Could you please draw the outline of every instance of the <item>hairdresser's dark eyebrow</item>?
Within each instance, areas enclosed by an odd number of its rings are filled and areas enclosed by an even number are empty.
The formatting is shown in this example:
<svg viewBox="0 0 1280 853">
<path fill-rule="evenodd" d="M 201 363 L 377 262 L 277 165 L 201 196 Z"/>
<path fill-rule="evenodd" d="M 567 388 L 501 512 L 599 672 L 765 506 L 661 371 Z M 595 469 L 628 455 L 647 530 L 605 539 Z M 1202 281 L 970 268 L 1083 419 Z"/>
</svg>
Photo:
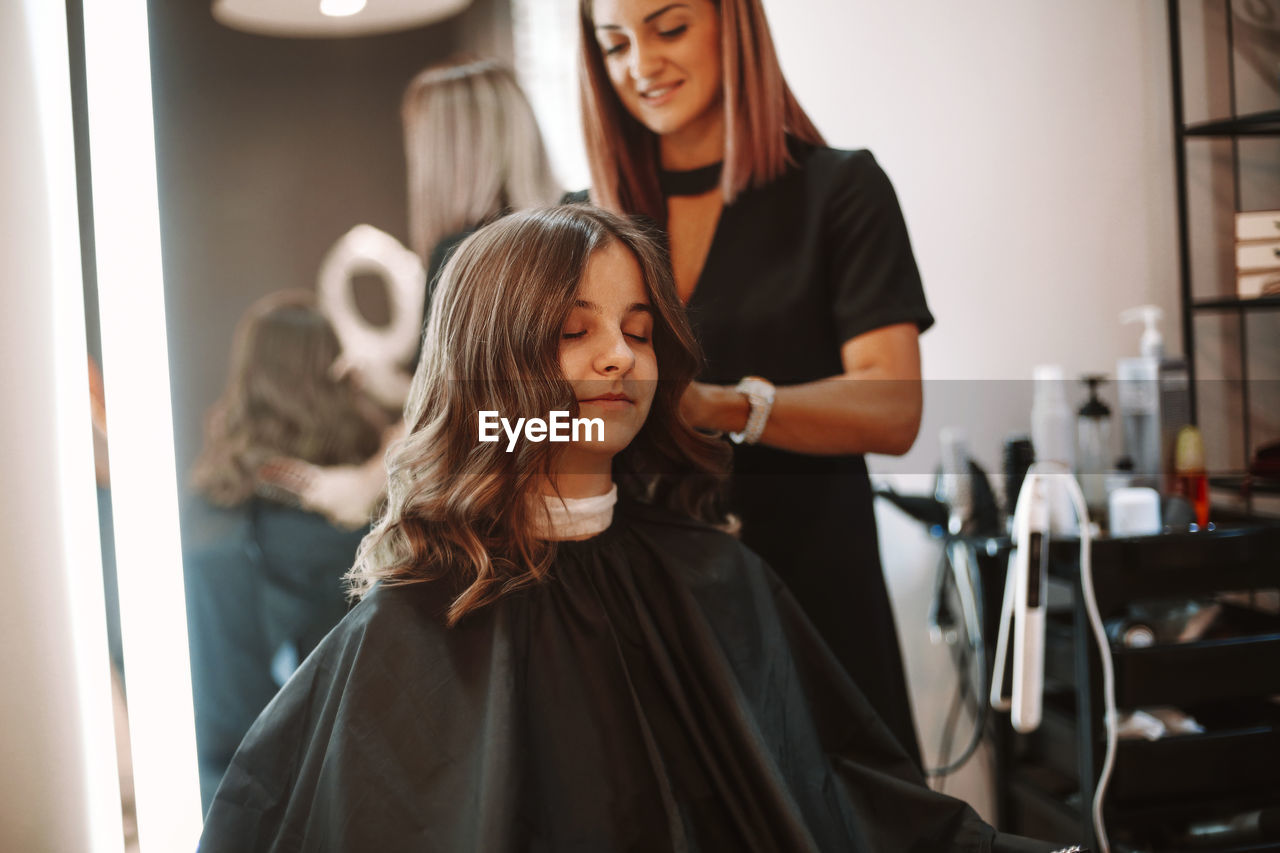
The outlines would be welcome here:
<svg viewBox="0 0 1280 853">
<path fill-rule="evenodd" d="M 653 311 L 649 304 L 640 302 L 629 305 L 624 314 L 639 313 L 644 313 L 652 315 Z M 600 306 L 592 302 L 586 300 L 576 299 L 574 302 L 575 307 L 582 308 L 598 314 L 602 314 L 603 310 Z"/>
<path fill-rule="evenodd" d="M 648 15 L 643 20 L 644 23 L 648 23 L 670 10 L 677 7 L 682 7 L 691 8 L 687 3 L 671 3 Z M 622 30 L 621 26 L 613 24 L 598 24 L 594 29 L 609 31 Z"/>
</svg>

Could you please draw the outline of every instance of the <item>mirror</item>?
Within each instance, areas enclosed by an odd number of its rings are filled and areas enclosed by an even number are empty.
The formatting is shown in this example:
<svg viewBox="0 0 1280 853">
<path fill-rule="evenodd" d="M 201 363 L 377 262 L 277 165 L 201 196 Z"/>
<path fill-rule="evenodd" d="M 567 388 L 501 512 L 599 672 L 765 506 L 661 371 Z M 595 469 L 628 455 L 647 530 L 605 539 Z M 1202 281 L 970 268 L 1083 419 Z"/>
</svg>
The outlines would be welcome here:
<svg viewBox="0 0 1280 853">
<path fill-rule="evenodd" d="M 503 0 L 476 0 L 455 16 L 407 30 L 350 38 L 277 39 L 230 29 L 216 22 L 207 3 L 150 3 L 149 18 L 157 183 L 172 401 L 172 431 L 182 526 L 181 550 L 187 567 L 187 623 L 199 626 L 208 609 L 221 603 L 220 619 L 240 605 L 231 571 L 254 563 L 264 549 L 255 537 L 264 518 L 237 508 L 213 507 L 192 489 L 192 473 L 201 452 L 207 415 L 228 382 L 236 323 L 263 295 L 280 291 L 311 291 L 324 304 L 348 309 L 335 332 L 344 339 L 379 340 L 401 358 L 416 349 L 418 320 L 404 317 L 421 314 L 422 268 L 406 259 L 405 169 L 399 107 L 405 85 L 420 69 L 461 53 L 512 59 L 511 11 Z M 341 574 L 349 566 L 362 530 L 334 530 L 326 541 L 294 529 L 291 540 L 332 552 L 327 617 L 330 625 L 343 615 Z M 261 687 L 267 699 L 322 631 L 296 643 L 265 637 L 275 650 Z M 91 353 L 102 362 L 94 275 L 87 277 Z M 244 674 L 220 669 L 207 684 L 233 689 L 243 688 Z M 135 683 L 134 731 L 152 709 Z M 378 450 L 378 432 L 365 431 L 362 446 L 363 459 Z M 111 501 L 103 492 L 103 530 L 111 530 Z M 129 624 L 124 625 L 124 657 L 115 664 L 127 671 Z M 161 850 L 166 842 L 144 832 L 143 844 Z M 128 325 L 128 320 L 109 316 L 104 299 L 101 322 Z M 155 620 L 158 614 L 130 615 L 126 607 L 122 621 Z M 199 732 L 216 731 L 221 719 L 208 727 L 196 708 Z M 231 627 L 225 634 L 232 646 L 247 636 Z M 206 803 L 217 778 L 202 780 Z M 303 513 L 296 511 L 281 522 L 296 525 Z M 114 626 L 120 618 L 118 604 L 107 618 Z M 115 545 L 108 534 L 103 547 L 109 557 Z M 228 652 L 225 644 L 212 650 L 215 660 Z M 377 377 L 370 365 L 358 365 L 367 377 Z M 83 16 L 74 2 L 73 29 Z M 137 737 L 132 754 L 142 764 Z M 332 276 L 321 277 L 327 259 Z"/>
</svg>

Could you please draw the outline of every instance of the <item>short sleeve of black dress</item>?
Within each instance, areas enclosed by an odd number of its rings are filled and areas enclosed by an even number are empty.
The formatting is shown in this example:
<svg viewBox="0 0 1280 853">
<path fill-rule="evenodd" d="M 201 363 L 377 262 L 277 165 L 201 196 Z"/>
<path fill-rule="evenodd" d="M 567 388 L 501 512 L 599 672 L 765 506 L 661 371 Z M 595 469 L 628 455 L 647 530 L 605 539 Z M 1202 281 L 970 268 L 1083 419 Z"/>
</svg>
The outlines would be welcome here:
<svg viewBox="0 0 1280 853">
<path fill-rule="evenodd" d="M 816 166 L 823 167 L 825 159 L 832 158 L 832 186 L 826 205 L 825 239 L 830 276 L 833 316 L 842 342 L 878 328 L 905 322 L 914 323 L 921 333 L 934 323 L 927 305 L 902 212 L 889 178 L 869 151 L 816 151 Z"/>
<path fill-rule="evenodd" d="M 688 310 L 706 357 L 703 381 L 731 385 L 746 375 L 761 375 L 780 386 L 809 382 L 843 373 L 840 346 L 853 337 L 889 325 L 912 322 L 923 333 L 932 323 L 902 212 L 891 183 L 871 153 L 793 145 L 794 166 L 767 185 L 746 190 L 723 211 Z"/>
</svg>

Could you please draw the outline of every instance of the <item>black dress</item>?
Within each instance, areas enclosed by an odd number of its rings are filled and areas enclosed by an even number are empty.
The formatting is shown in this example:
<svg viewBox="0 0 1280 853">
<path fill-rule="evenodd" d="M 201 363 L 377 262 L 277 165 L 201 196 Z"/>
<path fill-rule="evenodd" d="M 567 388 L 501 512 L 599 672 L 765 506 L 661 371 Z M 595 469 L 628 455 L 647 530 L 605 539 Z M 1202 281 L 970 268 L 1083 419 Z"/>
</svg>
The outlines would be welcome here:
<svg viewBox="0 0 1280 853">
<path fill-rule="evenodd" d="M 840 346 L 859 334 L 896 323 L 914 323 L 921 332 L 933 325 L 901 211 L 889 180 L 869 151 L 846 151 L 793 144 L 792 153 L 798 164 L 764 187 L 748 189 L 723 210 L 687 312 L 707 359 L 701 381 L 732 385 L 746 375 L 759 375 L 780 386 L 810 382 L 843 373 Z M 828 645 L 917 764 L 920 758 L 894 621 L 880 563 L 870 484 L 863 456 L 808 456 L 761 446 L 735 446 L 731 507 L 743 520 L 742 537 L 783 579 Z M 586 192 L 566 200 L 585 201 Z"/>
<path fill-rule="evenodd" d="M 908 759 L 814 632 L 782 585 L 756 555 L 716 529 L 623 500 L 608 531 L 586 541 L 560 543 L 549 580 L 470 614 L 450 629 L 441 617 L 455 591 L 444 581 L 374 589 L 317 648 L 259 718 L 236 753 L 206 820 L 200 851 L 486 851 L 853 851 L 1046 850 L 1048 845 L 1001 838 L 963 803 L 926 789 Z"/>
<path fill-rule="evenodd" d="M 258 499 L 234 509 L 219 509 L 199 500 L 189 501 L 183 511 L 184 567 L 193 695 L 202 804 L 207 809 L 236 748 L 256 718 L 292 672 L 350 608 L 342 579 L 367 528 L 352 532 L 332 526 L 323 516 Z"/>
</svg>

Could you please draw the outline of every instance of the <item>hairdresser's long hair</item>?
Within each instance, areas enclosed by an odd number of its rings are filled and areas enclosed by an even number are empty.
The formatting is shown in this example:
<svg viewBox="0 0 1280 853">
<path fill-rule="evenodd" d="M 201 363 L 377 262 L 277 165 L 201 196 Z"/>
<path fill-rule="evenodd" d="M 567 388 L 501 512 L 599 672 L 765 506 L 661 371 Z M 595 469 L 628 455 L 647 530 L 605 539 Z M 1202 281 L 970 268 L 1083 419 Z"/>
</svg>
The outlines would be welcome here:
<svg viewBox="0 0 1280 853">
<path fill-rule="evenodd" d="M 788 87 L 777 58 L 761 0 L 714 0 L 720 15 L 725 154 L 720 186 L 725 205 L 750 186 L 762 186 L 783 174 L 789 161 L 788 138 L 819 145 L 826 143 Z M 659 162 L 657 136 L 630 115 L 612 87 L 594 30 L 591 0 L 580 0 L 579 80 L 583 130 L 592 183 L 591 201 L 613 212 L 645 215 L 658 224 L 666 222 L 666 212 L 658 181 Z"/>
<path fill-rule="evenodd" d="M 275 292 L 255 302 L 240 320 L 234 334 L 227 386 L 206 417 L 204 444 L 192 471 L 192 486 L 214 504 L 228 507 L 244 503 L 256 493 L 275 494 L 257 476 L 262 465 L 278 457 L 295 458 L 320 466 L 363 463 L 380 448 L 381 423 L 375 407 L 346 378 L 335 379 L 331 371 L 341 347 L 328 319 L 316 308 L 313 294 L 303 290 Z"/>
<path fill-rule="evenodd" d="M 561 191 L 554 178 L 533 111 L 511 70 L 494 60 L 457 61 L 423 70 L 409 84 L 402 99 L 402 114 L 408 178 L 408 209 L 411 248 L 425 261 L 436 244 L 445 238 L 477 226 L 505 211 L 555 203 Z"/>
<path fill-rule="evenodd" d="M 536 513 L 547 511 L 538 491 L 566 445 L 526 442 L 509 454 L 504 444 L 478 442 L 478 411 L 495 409 L 508 419 L 542 417 L 557 409 L 579 414 L 575 393 L 559 367 L 559 341 L 591 254 L 617 242 L 638 260 L 654 316 L 653 341 L 660 377 L 646 423 L 629 446 L 613 458 L 614 478 L 625 495 L 710 522 L 723 521 L 717 509 L 728 466 L 727 446 L 692 429 L 679 415 L 679 399 L 701 366 L 700 352 L 676 295 L 667 260 L 653 242 L 620 217 L 580 204 L 515 213 L 481 229 L 461 245 L 444 269 L 432 303 L 424 346 L 404 414 L 408 434 L 388 452 L 389 487 L 385 512 L 360 547 L 350 578 L 353 594 L 362 595 L 376 582 L 399 584 L 446 578 L 456 583 L 457 594 L 447 615 L 451 625 L 469 612 L 546 577 L 556 545 L 535 536 Z"/>
</svg>

